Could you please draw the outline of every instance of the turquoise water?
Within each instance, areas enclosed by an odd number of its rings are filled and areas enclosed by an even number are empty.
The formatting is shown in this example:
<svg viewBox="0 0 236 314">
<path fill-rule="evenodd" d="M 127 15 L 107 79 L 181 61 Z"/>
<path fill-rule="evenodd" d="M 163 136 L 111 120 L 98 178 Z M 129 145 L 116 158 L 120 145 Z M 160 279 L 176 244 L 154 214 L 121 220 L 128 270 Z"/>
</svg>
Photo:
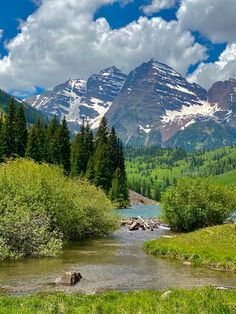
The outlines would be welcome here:
<svg viewBox="0 0 236 314">
<path fill-rule="evenodd" d="M 118 213 L 123 217 L 136 217 L 140 216 L 143 218 L 160 218 L 161 214 L 161 209 L 159 205 L 134 205 L 136 206 L 132 206 L 132 208 L 118 210 Z"/>
</svg>

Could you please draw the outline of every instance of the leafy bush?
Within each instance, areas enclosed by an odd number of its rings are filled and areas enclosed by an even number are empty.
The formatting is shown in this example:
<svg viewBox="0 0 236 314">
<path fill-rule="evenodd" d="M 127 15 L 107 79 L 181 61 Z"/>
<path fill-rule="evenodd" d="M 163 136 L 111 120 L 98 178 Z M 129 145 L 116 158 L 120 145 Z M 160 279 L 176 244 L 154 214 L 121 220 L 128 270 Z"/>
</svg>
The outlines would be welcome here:
<svg viewBox="0 0 236 314">
<path fill-rule="evenodd" d="M 46 215 L 42 213 L 30 212 L 24 209 L 18 207 L 12 206 L 8 206 L 8 210 L 2 216 L 0 222 L 0 260 L 7 258 L 16 258 L 26 256 L 38 257 L 41 256 L 55 256 L 61 253 L 62 245 L 61 235 L 56 230 L 52 231 L 50 224 L 50 220 Z"/>
<path fill-rule="evenodd" d="M 117 218 L 111 209 L 112 205 L 103 192 L 85 181 L 78 181 L 65 177 L 62 169 L 45 164 L 39 165 L 30 160 L 19 159 L 0 165 L 0 216 L 1 220 L 0 227 L 0 255 L 5 256 L 9 251 L 18 256 L 24 255 L 39 256 L 50 256 L 58 253 L 61 247 L 60 234 L 67 240 L 75 240 L 89 236 L 97 236 L 104 235 L 113 231 L 117 226 Z M 30 238 L 34 247 L 29 248 L 30 242 Z M 17 242 L 12 241 L 14 237 Z"/>
<path fill-rule="evenodd" d="M 187 232 L 200 228 L 220 224 L 236 209 L 236 200 L 235 191 L 232 189 L 210 183 L 204 180 L 186 178 L 188 179 L 180 179 L 174 187 L 171 187 L 163 194 L 162 201 L 164 216 L 167 221 L 174 230 Z"/>
</svg>

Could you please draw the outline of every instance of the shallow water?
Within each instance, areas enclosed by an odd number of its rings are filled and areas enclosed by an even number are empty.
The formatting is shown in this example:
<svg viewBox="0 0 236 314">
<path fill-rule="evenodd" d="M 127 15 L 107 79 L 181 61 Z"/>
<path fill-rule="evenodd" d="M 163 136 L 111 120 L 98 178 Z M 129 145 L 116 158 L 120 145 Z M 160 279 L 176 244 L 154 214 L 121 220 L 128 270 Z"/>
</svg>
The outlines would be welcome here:
<svg viewBox="0 0 236 314">
<path fill-rule="evenodd" d="M 159 205 L 151 205 L 147 206 L 141 205 L 136 205 L 131 208 L 125 209 L 116 210 L 121 216 L 126 217 L 136 217 L 141 216 L 144 218 L 151 218 L 160 217 L 161 215 L 161 209 Z"/>
<path fill-rule="evenodd" d="M 113 290 L 121 290 L 126 291 L 131 290 L 152 289 L 156 289 L 160 290 L 171 287 L 186 288 L 191 288 L 195 286 L 214 285 L 223 286 L 232 286 L 236 287 L 236 274 L 215 271 L 204 268 L 197 268 L 190 266 L 184 266 L 180 261 L 164 258 L 156 258 L 145 253 L 142 249 L 142 245 L 144 241 L 157 238 L 168 232 L 164 230 L 148 231 L 140 231 L 130 232 L 123 228 L 109 237 L 97 240 L 84 241 L 69 245 L 65 249 L 63 255 L 57 258 L 36 260 L 26 259 L 20 261 L 0 264 L 0 292 L 4 293 L 21 295 L 22 294 L 29 294 L 37 292 L 48 292 L 63 291 L 67 293 L 81 292 L 84 293 L 93 293 L 98 291 Z M 56 286 L 52 284 L 58 276 L 62 275 L 66 271 L 77 271 L 81 272 L 83 279 L 74 287 L 67 286 L 67 287 Z"/>
</svg>

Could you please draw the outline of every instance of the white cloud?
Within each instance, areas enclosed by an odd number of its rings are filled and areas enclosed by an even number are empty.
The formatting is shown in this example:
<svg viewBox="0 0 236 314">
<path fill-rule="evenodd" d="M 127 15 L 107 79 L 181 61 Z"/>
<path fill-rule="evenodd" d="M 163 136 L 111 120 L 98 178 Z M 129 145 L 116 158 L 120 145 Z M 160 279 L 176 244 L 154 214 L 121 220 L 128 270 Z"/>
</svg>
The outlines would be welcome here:
<svg viewBox="0 0 236 314">
<path fill-rule="evenodd" d="M 189 31 L 184 31 L 180 29 L 177 21 L 168 22 L 159 17 L 150 19 L 143 17 L 121 29 L 115 30 L 111 29 L 106 19 L 102 18 L 95 21 L 93 19 L 94 14 L 100 6 L 118 1 L 124 3 L 124 0 L 43 0 L 41 5 L 34 14 L 30 16 L 21 26 L 21 32 L 7 44 L 8 55 L 0 61 L 0 87 L 6 90 L 12 89 L 23 90 L 33 90 L 34 86 L 40 86 L 46 88 L 50 88 L 64 81 L 70 77 L 85 77 L 103 68 L 114 64 L 127 72 L 152 57 L 173 67 L 181 73 L 186 74 L 189 65 L 203 60 L 205 56 L 205 48 L 194 42 L 194 39 Z"/>
<path fill-rule="evenodd" d="M 183 29 L 190 29 L 195 31 L 199 31 L 202 35 L 210 39 L 214 43 L 233 42 L 236 38 L 236 20 L 235 16 L 236 8 L 236 0 L 182 0 L 181 5 L 177 13 L 177 16 Z"/>
<path fill-rule="evenodd" d="M 200 84 L 206 88 L 210 88 L 213 83 L 217 81 L 222 81 L 227 80 L 230 78 L 236 78 L 236 43 L 228 44 L 225 50 L 220 56 L 218 61 L 214 63 L 201 63 L 197 69 L 188 79 L 192 82 L 196 82 Z"/>
<path fill-rule="evenodd" d="M 168 9 L 175 6 L 176 2 L 176 0 L 152 0 L 151 4 L 143 6 L 142 8 L 144 13 L 147 15 L 153 15 L 151 14 L 156 13 L 164 9 Z"/>
</svg>

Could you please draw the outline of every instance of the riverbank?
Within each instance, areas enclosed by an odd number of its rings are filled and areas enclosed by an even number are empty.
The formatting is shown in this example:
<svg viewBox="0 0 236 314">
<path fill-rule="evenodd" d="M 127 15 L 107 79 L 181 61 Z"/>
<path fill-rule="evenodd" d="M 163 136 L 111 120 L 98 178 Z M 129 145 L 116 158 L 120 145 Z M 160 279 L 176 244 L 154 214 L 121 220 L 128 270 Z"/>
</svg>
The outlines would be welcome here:
<svg viewBox="0 0 236 314">
<path fill-rule="evenodd" d="M 185 234 L 181 234 L 178 236 L 171 238 L 163 238 L 146 242 L 144 246 L 147 252 L 156 256 L 165 256 L 180 259 L 187 265 L 206 266 L 219 270 L 236 272 L 236 244 L 235 246 L 236 237 L 233 224 L 227 224 L 203 229 L 193 232 Z"/>
<path fill-rule="evenodd" d="M 28 314 L 45 313 L 43 314 L 62 313 L 100 314 L 115 314 L 124 313 L 128 314 L 139 313 L 145 314 L 164 313 L 173 314 L 175 313 L 182 314 L 192 313 L 196 314 L 205 313 L 212 313 L 216 314 L 225 313 L 236 313 L 236 295 L 235 290 L 227 290 L 219 291 L 212 287 L 202 289 L 186 290 L 154 291 L 145 291 L 124 293 L 120 292 L 109 292 L 92 295 L 83 295 L 79 294 L 73 295 L 58 294 L 48 295 L 35 295 L 27 297 L 0 297 L 0 313 L 9 314 L 17 314 L 21 313 Z"/>
</svg>

